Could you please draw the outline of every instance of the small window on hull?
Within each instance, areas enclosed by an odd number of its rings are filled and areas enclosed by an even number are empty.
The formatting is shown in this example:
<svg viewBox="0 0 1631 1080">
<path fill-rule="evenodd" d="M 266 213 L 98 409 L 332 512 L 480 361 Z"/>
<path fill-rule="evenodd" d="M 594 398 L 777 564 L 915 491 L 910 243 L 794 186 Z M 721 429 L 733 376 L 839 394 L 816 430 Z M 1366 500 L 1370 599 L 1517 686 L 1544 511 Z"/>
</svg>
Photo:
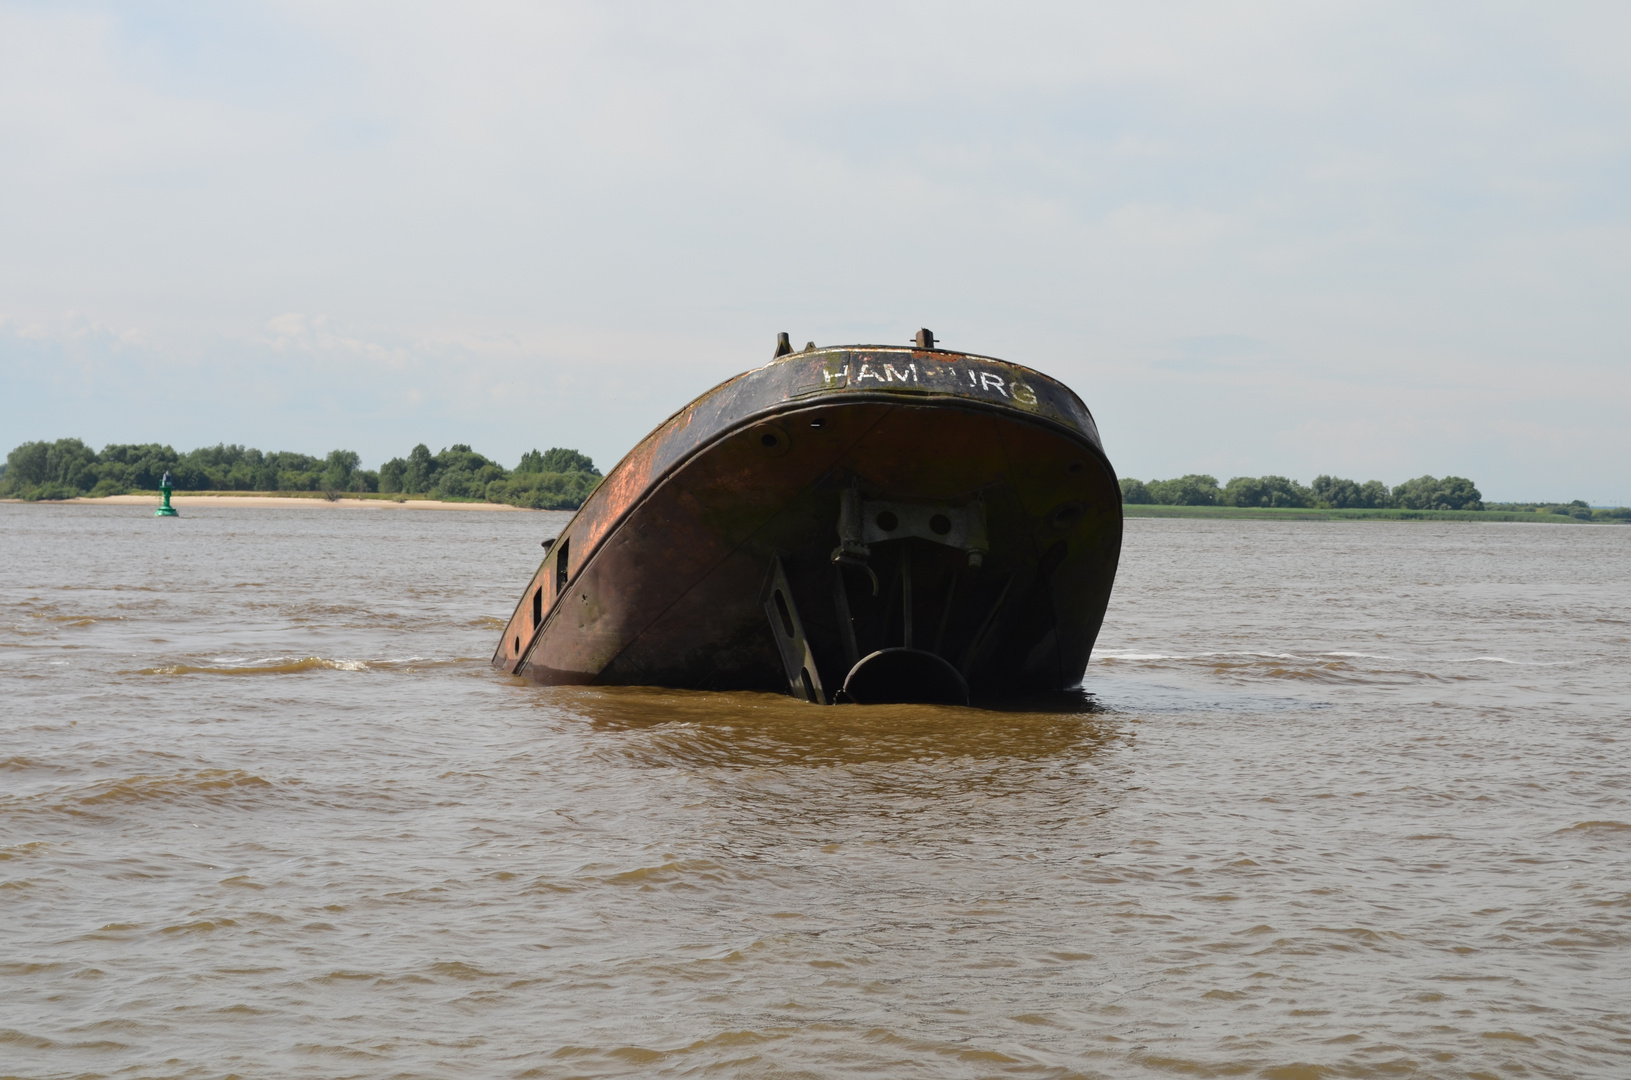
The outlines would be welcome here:
<svg viewBox="0 0 1631 1080">
<path fill-rule="evenodd" d="M 543 586 L 540 584 L 533 594 L 532 601 L 532 626 L 535 630 L 540 625 L 542 616 L 543 607 L 542 598 Z"/>
<path fill-rule="evenodd" d="M 790 611 L 782 590 L 775 590 L 774 597 L 782 628 L 786 637 L 791 640 L 795 638 L 795 630 Z"/>
<path fill-rule="evenodd" d="M 556 596 L 561 595 L 565 591 L 568 581 L 568 570 L 569 540 L 562 539 L 557 545 L 556 558 Z"/>
</svg>

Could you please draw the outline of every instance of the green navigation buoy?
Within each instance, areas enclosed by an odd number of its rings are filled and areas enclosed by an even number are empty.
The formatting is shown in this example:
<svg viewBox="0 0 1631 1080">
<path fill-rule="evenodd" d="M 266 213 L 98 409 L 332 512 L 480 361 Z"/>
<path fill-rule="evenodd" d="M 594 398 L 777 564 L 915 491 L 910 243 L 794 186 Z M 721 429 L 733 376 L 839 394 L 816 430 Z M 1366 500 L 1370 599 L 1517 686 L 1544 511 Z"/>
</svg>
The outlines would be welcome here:
<svg viewBox="0 0 1631 1080">
<path fill-rule="evenodd" d="M 162 478 L 160 488 L 163 499 L 162 505 L 155 512 L 155 516 L 170 517 L 179 516 L 178 511 L 171 506 L 172 478 L 170 472 L 166 471 Z"/>
</svg>

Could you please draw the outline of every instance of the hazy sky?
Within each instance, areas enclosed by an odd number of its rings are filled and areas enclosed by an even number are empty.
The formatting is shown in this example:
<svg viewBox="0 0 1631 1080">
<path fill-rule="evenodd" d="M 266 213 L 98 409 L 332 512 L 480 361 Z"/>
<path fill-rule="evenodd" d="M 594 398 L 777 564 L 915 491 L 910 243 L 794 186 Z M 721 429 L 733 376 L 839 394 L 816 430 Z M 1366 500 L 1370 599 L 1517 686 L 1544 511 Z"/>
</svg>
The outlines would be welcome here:
<svg viewBox="0 0 1631 1080">
<path fill-rule="evenodd" d="M 1121 475 L 1331 473 L 1394 483 L 1425 472 L 1472 476 L 1490 498 L 1631 499 L 1631 3 L 834 3 L 59 3 L 0 3 L 0 452 L 28 438 L 169 442 L 180 449 L 223 441 L 317 453 L 352 447 L 372 466 L 413 446 L 467 442 L 508 464 L 530 447 L 577 446 L 607 467 L 662 418 L 717 381 L 769 359 L 777 330 L 820 343 L 903 343 L 927 325 L 950 347 L 997 355 L 1062 377 L 1093 409 Z"/>
</svg>

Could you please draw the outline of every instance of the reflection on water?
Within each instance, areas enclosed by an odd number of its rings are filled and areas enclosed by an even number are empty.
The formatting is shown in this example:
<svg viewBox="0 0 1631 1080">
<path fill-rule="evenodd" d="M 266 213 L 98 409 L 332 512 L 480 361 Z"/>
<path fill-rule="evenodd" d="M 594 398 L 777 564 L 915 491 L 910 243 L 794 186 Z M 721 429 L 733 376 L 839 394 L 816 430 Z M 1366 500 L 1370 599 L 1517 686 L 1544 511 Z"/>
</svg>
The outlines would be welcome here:
<svg viewBox="0 0 1631 1080">
<path fill-rule="evenodd" d="M 115 508 L 0 506 L 0 693 L 0 1074 L 28 1076 L 828 1076 L 1622 1076 L 1631 1023 L 1623 982 L 1631 936 L 1631 767 L 1627 763 L 1630 529 L 1368 523 L 1130 521 L 1121 580 L 1084 692 L 979 707 L 808 707 L 784 697 L 628 688 L 537 688 L 489 669 L 487 653 L 558 515 L 397 515 L 211 509 L 165 522 Z"/>
<path fill-rule="evenodd" d="M 1094 723 L 1092 697 L 1079 692 L 976 707 L 921 705 L 852 706 L 815 709 L 787 696 L 757 693 L 712 693 L 641 687 L 552 687 L 534 691 L 538 707 L 577 717 L 603 731 L 633 730 L 649 733 L 649 739 L 623 744 L 623 749 L 652 764 L 730 767 L 801 766 L 1006 759 L 1015 764 L 1052 759 L 1083 761 L 1115 733 Z"/>
</svg>

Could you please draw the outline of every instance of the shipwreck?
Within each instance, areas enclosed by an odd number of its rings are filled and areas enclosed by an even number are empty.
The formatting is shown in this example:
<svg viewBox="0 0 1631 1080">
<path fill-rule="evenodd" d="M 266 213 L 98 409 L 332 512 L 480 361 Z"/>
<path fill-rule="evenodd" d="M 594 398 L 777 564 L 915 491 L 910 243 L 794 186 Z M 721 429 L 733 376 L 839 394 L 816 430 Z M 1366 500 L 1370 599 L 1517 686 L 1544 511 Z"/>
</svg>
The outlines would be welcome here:
<svg viewBox="0 0 1631 1080">
<path fill-rule="evenodd" d="M 938 348 L 927 329 L 909 346 L 792 347 L 783 333 L 771 362 L 718 385 L 667 419 L 614 468 L 552 542 L 503 631 L 492 664 L 542 684 L 618 684 L 725 690 L 780 690 L 812 703 L 951 703 L 1076 686 L 1083 676 L 1111 594 L 1123 535 L 1120 491 L 1091 413 L 1071 389 L 1041 373 L 999 359 Z"/>
</svg>

